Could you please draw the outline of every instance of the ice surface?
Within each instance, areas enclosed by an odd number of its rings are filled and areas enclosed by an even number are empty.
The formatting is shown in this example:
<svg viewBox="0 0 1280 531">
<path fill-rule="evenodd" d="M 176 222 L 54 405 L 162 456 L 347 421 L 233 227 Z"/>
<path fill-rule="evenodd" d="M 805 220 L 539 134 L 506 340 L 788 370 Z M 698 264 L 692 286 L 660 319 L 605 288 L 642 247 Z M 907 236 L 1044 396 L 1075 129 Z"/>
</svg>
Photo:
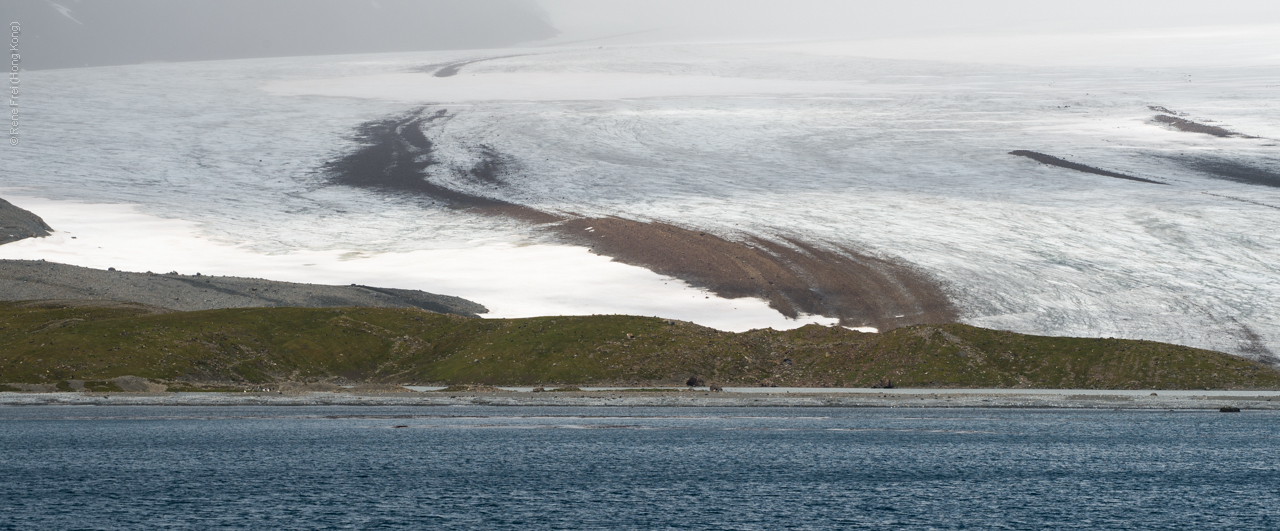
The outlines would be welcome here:
<svg viewBox="0 0 1280 531">
<path fill-rule="evenodd" d="M 357 125 L 423 107 L 448 113 L 425 130 L 442 162 L 428 177 L 438 184 L 551 211 L 662 220 L 728 235 L 784 236 L 851 247 L 913 263 L 945 281 L 969 323 L 1030 333 L 1151 339 L 1258 356 L 1280 344 L 1280 188 L 1234 182 L 1206 173 L 1187 162 L 1208 156 L 1280 173 L 1279 68 L 1241 60 L 1228 67 L 1025 66 L 859 58 L 856 46 L 835 43 L 653 46 L 407 54 L 152 65 L 27 73 L 31 130 L 1 164 L 9 194 L 60 201 L 46 205 L 20 203 L 59 229 L 91 222 L 92 214 L 60 210 L 63 201 L 132 204 L 149 220 L 115 232 L 101 251 L 53 238 L 0 247 L 0 257 L 40 257 L 82 265 L 189 271 L 414 288 L 472 298 L 503 315 L 624 312 L 684 318 L 715 325 L 714 312 L 745 302 L 697 298 L 682 286 L 659 291 L 663 278 L 569 247 L 549 245 L 516 222 L 445 209 L 421 199 L 326 185 L 322 164 L 351 150 Z M 1154 104 L 1258 138 L 1221 138 L 1177 131 L 1152 121 Z M 1163 186 L 1073 172 L 1007 154 L 1019 148 L 1106 169 L 1170 184 Z M 466 176 L 485 149 L 500 153 L 512 164 L 497 184 Z M 783 320 L 753 300 L 752 317 L 718 322 L 725 328 L 776 325 Z M 525 53 L 464 66 L 456 77 L 434 78 L 425 65 Z M 182 252 L 153 225 L 170 218 L 196 246 Z"/>
</svg>

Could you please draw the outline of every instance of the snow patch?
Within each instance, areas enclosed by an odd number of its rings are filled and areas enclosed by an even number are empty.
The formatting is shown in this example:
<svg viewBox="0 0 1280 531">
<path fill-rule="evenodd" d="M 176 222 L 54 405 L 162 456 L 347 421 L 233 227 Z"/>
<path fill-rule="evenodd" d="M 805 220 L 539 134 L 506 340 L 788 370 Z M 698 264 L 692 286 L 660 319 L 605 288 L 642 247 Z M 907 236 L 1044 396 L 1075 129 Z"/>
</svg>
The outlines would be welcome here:
<svg viewBox="0 0 1280 531">
<path fill-rule="evenodd" d="M 267 254 L 208 238 L 195 223 L 178 219 L 166 219 L 141 213 L 134 205 L 79 203 L 5 194 L 6 199 L 17 206 L 38 213 L 57 231 L 49 237 L 28 239 L 0 247 L 0 259 L 41 260 L 95 268 L 140 272 L 150 271 L 252 277 L 284 281 L 337 285 L 355 284 L 418 290 L 466 298 L 490 308 L 486 318 L 511 318 L 553 315 L 626 314 L 683 320 L 734 332 L 760 328 L 790 329 L 813 323 L 829 325 L 836 321 L 818 316 L 789 320 L 758 299 L 723 299 L 676 280 L 592 254 L 584 247 L 557 245 L 513 245 L 502 241 L 468 247 L 392 253 L 374 253 L 345 250 L 307 251 Z"/>
</svg>

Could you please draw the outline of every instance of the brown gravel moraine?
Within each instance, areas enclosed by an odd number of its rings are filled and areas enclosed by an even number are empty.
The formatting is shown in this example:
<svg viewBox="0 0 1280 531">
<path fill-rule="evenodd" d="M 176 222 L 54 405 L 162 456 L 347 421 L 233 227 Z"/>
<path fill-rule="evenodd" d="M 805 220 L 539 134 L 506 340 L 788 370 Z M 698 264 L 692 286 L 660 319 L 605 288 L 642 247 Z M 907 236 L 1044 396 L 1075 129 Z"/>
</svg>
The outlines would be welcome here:
<svg viewBox="0 0 1280 531">
<path fill-rule="evenodd" d="M 734 237 L 681 226 L 662 220 L 638 220 L 615 217 L 585 217 L 565 212 L 551 212 L 497 198 L 487 197 L 432 181 L 425 170 L 443 163 L 435 157 L 435 146 L 423 131 L 451 120 L 448 110 L 423 107 L 400 116 L 367 122 L 356 130 L 361 147 L 325 165 L 331 183 L 431 200 L 432 205 L 526 222 L 536 231 L 561 242 L 586 246 L 596 253 L 680 279 L 726 298 L 758 297 L 789 318 L 809 314 L 837 318 L 845 326 L 870 326 L 883 330 L 915 324 L 938 324 L 958 321 L 958 314 L 940 282 L 910 265 L 845 247 L 793 237 L 771 238 L 755 235 Z M 471 168 L 455 168 L 455 174 L 465 176 L 489 186 L 513 186 L 505 177 L 516 164 L 488 146 L 480 146 L 481 161 Z"/>
<path fill-rule="evenodd" d="M 645 222 L 611 217 L 574 219 L 546 227 L 567 242 L 588 246 L 596 253 L 680 279 L 727 298 L 756 297 L 766 300 L 778 312 L 793 318 L 803 313 L 839 318 L 845 326 L 871 326 L 883 330 L 915 324 L 954 323 L 959 317 L 938 281 L 909 266 L 834 246 L 824 247 L 796 240 L 771 241 L 755 237 L 736 242 L 707 232 L 688 229 L 661 222 Z"/>
</svg>

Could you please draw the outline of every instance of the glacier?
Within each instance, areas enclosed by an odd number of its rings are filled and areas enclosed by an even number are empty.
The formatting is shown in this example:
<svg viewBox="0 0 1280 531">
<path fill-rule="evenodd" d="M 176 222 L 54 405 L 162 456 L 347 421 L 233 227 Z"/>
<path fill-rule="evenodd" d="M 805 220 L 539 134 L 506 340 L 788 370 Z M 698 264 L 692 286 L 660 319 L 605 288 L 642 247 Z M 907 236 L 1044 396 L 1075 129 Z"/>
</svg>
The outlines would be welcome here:
<svg viewBox="0 0 1280 531">
<path fill-rule="evenodd" d="M 735 238 L 793 239 L 849 248 L 913 265 L 941 282 L 966 323 L 1033 334 L 1150 339 L 1273 360 L 1280 343 L 1280 122 L 1276 98 L 1280 69 L 1263 61 L 1198 66 L 1044 65 L 865 57 L 863 48 L 815 43 L 704 43 L 439 52 L 245 60 L 25 72 L 26 135 L 0 162 L 0 196 L 40 215 L 63 235 L 0 246 L 0 258 L 42 258 L 89 267 L 204 268 L 206 274 L 270 275 L 281 280 L 394 285 L 472 298 L 494 310 L 493 316 L 622 312 L 688 319 L 726 329 L 834 322 L 818 315 L 786 320 L 757 300 L 723 300 L 679 282 L 550 239 L 517 219 L 482 215 L 404 193 L 335 185 L 326 165 L 360 147 L 359 126 L 419 112 L 441 116 L 420 126 L 437 163 L 422 171 L 429 182 L 458 192 L 557 213 L 663 222 Z M 1154 182 L 1126 180 L 1047 165 L 1009 152 L 1026 150 Z M 1179 130 L 1154 117 L 1172 116 L 1240 133 L 1222 137 Z M 495 159 L 503 168 L 498 179 L 478 179 L 470 170 Z M 95 237 L 70 240 L 68 227 Z"/>
</svg>

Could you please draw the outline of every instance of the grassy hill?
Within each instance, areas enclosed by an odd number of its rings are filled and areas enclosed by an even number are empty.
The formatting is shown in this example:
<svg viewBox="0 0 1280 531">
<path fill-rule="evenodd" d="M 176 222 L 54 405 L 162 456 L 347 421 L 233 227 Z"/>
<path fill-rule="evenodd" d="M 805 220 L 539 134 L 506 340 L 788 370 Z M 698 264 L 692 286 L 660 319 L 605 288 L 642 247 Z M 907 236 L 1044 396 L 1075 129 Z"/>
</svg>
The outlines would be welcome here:
<svg viewBox="0 0 1280 531">
<path fill-rule="evenodd" d="M 0 303 L 0 383 L 58 383 L 73 379 L 99 381 L 130 374 L 180 387 L 203 384 L 229 386 L 288 381 L 321 381 L 511 385 L 568 384 L 672 385 L 694 376 L 719 385 L 837 386 L 862 387 L 890 383 L 898 387 L 1087 388 L 1280 388 L 1280 371 L 1227 354 L 1147 341 L 1029 336 L 957 324 L 912 326 L 877 335 L 812 325 L 790 331 L 756 330 L 735 335 L 688 323 L 633 316 L 544 317 L 524 319 L 479 319 L 436 314 L 414 309 L 342 308 L 262 308 L 160 313 L 129 305 L 72 306 L 53 303 Z"/>
</svg>

